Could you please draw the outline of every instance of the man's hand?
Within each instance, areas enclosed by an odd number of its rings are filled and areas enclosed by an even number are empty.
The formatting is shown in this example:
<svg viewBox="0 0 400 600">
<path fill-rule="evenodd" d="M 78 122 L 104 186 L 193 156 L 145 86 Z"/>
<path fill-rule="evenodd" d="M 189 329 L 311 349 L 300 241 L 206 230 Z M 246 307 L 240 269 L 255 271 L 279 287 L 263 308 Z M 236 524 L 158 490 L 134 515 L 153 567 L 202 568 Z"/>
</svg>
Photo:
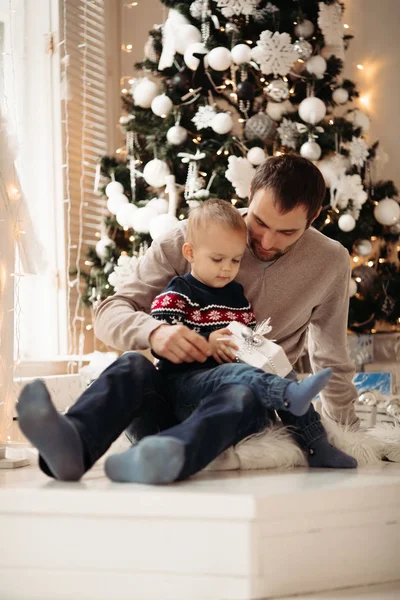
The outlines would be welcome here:
<svg viewBox="0 0 400 600">
<path fill-rule="evenodd" d="M 158 355 L 176 364 L 185 362 L 189 363 L 197 361 L 203 363 L 211 354 L 211 350 L 209 344 L 202 336 L 183 325 L 175 325 L 163 324 L 152 332 L 149 339 L 151 349 Z"/>
<path fill-rule="evenodd" d="M 235 351 L 239 349 L 237 345 L 232 341 L 228 339 L 220 339 L 231 336 L 232 332 L 228 328 L 225 328 L 212 332 L 209 337 L 209 345 L 210 343 L 213 358 L 220 364 L 227 363 L 232 363 L 236 359 L 236 355 Z"/>
</svg>

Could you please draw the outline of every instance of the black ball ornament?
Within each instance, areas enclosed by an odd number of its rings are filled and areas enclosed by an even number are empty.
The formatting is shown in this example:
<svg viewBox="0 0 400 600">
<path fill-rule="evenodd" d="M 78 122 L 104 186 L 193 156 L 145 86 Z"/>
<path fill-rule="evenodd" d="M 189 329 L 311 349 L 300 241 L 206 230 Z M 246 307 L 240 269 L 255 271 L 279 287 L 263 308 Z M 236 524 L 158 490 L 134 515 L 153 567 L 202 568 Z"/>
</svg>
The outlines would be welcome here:
<svg viewBox="0 0 400 600">
<path fill-rule="evenodd" d="M 177 72 L 170 80 L 169 83 L 171 90 L 178 92 L 183 92 L 187 91 L 190 86 L 192 77 L 192 73 L 184 71 Z"/>
<path fill-rule="evenodd" d="M 255 93 L 255 88 L 253 84 L 248 81 L 242 81 L 238 83 L 237 88 L 237 95 L 240 100 L 250 100 L 254 99 Z"/>
</svg>

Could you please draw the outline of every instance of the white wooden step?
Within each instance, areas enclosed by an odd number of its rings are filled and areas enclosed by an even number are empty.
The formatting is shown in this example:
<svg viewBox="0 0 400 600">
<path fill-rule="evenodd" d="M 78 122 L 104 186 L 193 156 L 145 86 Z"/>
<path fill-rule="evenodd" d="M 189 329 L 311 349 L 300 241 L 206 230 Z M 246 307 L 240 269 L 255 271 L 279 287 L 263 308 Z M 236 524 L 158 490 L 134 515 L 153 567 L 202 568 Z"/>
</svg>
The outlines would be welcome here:
<svg viewBox="0 0 400 600">
<path fill-rule="evenodd" d="M 0 598 L 7 600 L 93 600 L 189 600 L 240 600 L 270 598 L 325 592 L 334 589 L 389 582 L 400 579 L 400 466 L 383 462 L 381 466 L 350 471 L 306 470 L 255 472 L 203 473 L 186 482 L 163 487 L 111 483 L 103 475 L 100 463 L 81 482 L 72 484 L 51 481 L 33 467 L 0 473 Z"/>
</svg>

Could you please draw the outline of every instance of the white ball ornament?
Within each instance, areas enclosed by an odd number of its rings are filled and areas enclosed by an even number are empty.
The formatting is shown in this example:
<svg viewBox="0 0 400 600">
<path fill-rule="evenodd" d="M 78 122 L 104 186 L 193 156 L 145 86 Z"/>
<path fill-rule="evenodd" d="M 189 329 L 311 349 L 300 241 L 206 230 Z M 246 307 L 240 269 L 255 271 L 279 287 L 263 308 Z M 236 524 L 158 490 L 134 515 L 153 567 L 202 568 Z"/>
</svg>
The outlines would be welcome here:
<svg viewBox="0 0 400 600">
<path fill-rule="evenodd" d="M 301 102 L 298 109 L 300 118 L 305 122 L 314 125 L 318 123 L 325 117 L 326 113 L 326 107 L 323 101 L 316 97 L 308 97 Z"/>
<path fill-rule="evenodd" d="M 226 134 L 231 131 L 233 125 L 233 121 L 231 117 L 228 113 L 219 113 L 211 120 L 211 127 L 215 133 L 222 135 Z"/>
<path fill-rule="evenodd" d="M 155 210 L 159 215 L 164 214 L 168 212 L 169 203 L 168 202 L 165 198 L 154 198 L 148 202 L 146 206 L 151 208 Z"/>
<path fill-rule="evenodd" d="M 140 208 L 133 214 L 132 222 L 133 228 L 136 232 L 148 234 L 150 230 L 150 226 L 153 219 L 155 219 L 158 215 L 155 209 L 147 206 L 146 207 Z"/>
<path fill-rule="evenodd" d="M 110 213 L 111 213 L 115 216 L 118 211 L 120 207 L 129 202 L 127 197 L 124 194 L 118 193 L 117 194 L 113 194 L 107 201 L 107 207 Z"/>
<path fill-rule="evenodd" d="M 349 296 L 352 297 L 357 293 L 358 285 L 357 287 L 357 282 L 353 279 L 350 280 L 349 289 Z"/>
<path fill-rule="evenodd" d="M 105 189 L 105 193 L 108 198 L 113 195 L 118 194 L 123 194 L 124 192 L 124 188 L 122 184 L 116 181 L 112 181 L 107 185 Z"/>
<path fill-rule="evenodd" d="M 337 88 L 333 91 L 332 96 L 333 101 L 337 104 L 345 104 L 349 99 L 349 94 L 347 90 L 344 88 L 340 87 L 338 88 Z"/>
<path fill-rule="evenodd" d="M 158 116 L 163 117 L 169 114 L 173 108 L 173 104 L 170 98 L 167 95 L 163 94 L 155 97 L 151 104 L 151 108 L 154 114 Z"/>
<path fill-rule="evenodd" d="M 266 160 L 266 156 L 264 151 L 261 147 L 255 146 L 249 150 L 247 154 L 247 158 L 252 165 L 257 166 L 261 164 Z"/>
<path fill-rule="evenodd" d="M 201 42 L 201 31 L 194 26 L 190 24 L 183 24 L 176 28 L 174 37 L 175 51 L 180 54 L 184 54 L 190 45 Z"/>
<path fill-rule="evenodd" d="M 323 57 L 319 55 L 315 55 L 310 58 L 306 63 L 306 68 L 309 73 L 316 76 L 318 79 L 322 79 L 326 70 L 327 66 L 327 62 Z"/>
<path fill-rule="evenodd" d="M 296 111 L 295 107 L 291 103 L 289 100 L 287 100 L 281 103 L 275 102 L 268 102 L 267 105 L 266 112 L 273 120 L 277 121 L 281 121 L 284 115 L 289 113 L 289 114 Z"/>
<path fill-rule="evenodd" d="M 187 130 L 183 126 L 175 125 L 168 130 L 167 135 L 167 140 L 170 144 L 178 146 L 182 144 L 186 141 L 188 134 Z"/>
<path fill-rule="evenodd" d="M 317 161 L 320 157 L 322 152 L 321 148 L 318 143 L 313 140 L 309 140 L 302 145 L 300 149 L 300 155 L 305 158 L 311 161 Z"/>
<path fill-rule="evenodd" d="M 129 203 L 125 204 L 119 208 L 116 214 L 116 219 L 120 226 L 124 228 L 124 227 L 133 228 L 133 217 L 134 213 L 138 210 L 138 207 L 133 204 Z"/>
<path fill-rule="evenodd" d="M 377 221 L 381 224 L 387 226 L 393 225 L 397 223 L 400 219 L 400 205 L 394 200 L 390 198 L 385 198 L 378 203 L 375 207 L 374 212 L 374 216 Z"/>
<path fill-rule="evenodd" d="M 190 45 L 186 50 L 184 54 L 184 61 L 188 68 L 194 71 L 196 71 L 200 63 L 199 59 L 193 56 L 194 52 L 195 53 L 207 54 L 207 50 L 204 44 L 200 42 L 201 43 L 195 43 Z"/>
<path fill-rule="evenodd" d="M 166 185 L 165 178 L 170 174 L 170 170 L 167 163 L 159 159 L 153 159 L 146 164 L 143 171 L 143 175 L 146 182 L 151 186 L 156 188 L 164 186 Z"/>
<path fill-rule="evenodd" d="M 237 44 L 232 48 L 231 53 L 232 58 L 235 64 L 239 65 L 249 63 L 251 59 L 251 48 L 246 44 Z"/>
<path fill-rule="evenodd" d="M 297 37 L 307 38 L 311 37 L 314 31 L 314 26 L 312 22 L 310 20 L 304 19 L 304 20 L 297 24 L 294 29 L 294 32 Z"/>
<path fill-rule="evenodd" d="M 159 93 L 159 89 L 156 83 L 147 78 L 143 78 L 139 83 L 135 84 L 132 94 L 135 105 L 139 106 L 143 108 L 150 108 L 153 100 Z"/>
<path fill-rule="evenodd" d="M 363 112 L 359 108 L 351 111 L 347 114 L 345 118 L 350 122 L 357 128 L 361 128 L 363 132 L 368 132 L 370 125 L 370 120 L 368 116 Z"/>
<path fill-rule="evenodd" d="M 161 214 L 156 217 L 151 221 L 150 228 L 150 234 L 153 240 L 171 231 L 176 227 L 179 222 L 178 218 L 172 215 L 165 214 Z"/>
<path fill-rule="evenodd" d="M 339 228 L 344 232 L 348 232 L 352 231 L 355 227 L 356 226 L 356 222 L 353 216 L 349 214 L 344 214 L 339 218 L 338 223 Z"/>
<path fill-rule="evenodd" d="M 230 67 L 232 63 L 232 55 L 230 51 L 226 48 L 221 46 L 213 49 L 208 53 L 207 58 L 209 67 L 217 71 L 224 71 Z"/>
<path fill-rule="evenodd" d="M 106 236 L 104 236 L 97 242 L 96 247 L 95 246 L 97 256 L 99 257 L 102 262 L 106 259 L 107 252 L 106 248 L 114 248 L 116 244 L 115 243 L 110 237 Z"/>
</svg>

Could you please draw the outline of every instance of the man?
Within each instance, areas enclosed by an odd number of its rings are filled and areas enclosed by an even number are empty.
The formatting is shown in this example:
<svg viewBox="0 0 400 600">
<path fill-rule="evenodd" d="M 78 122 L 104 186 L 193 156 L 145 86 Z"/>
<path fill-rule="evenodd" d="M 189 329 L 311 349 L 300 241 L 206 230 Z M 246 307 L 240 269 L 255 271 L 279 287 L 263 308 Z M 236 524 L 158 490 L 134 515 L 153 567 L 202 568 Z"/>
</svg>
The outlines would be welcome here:
<svg viewBox="0 0 400 600">
<path fill-rule="evenodd" d="M 331 366 L 333 376 L 321 395 L 324 415 L 340 423 L 358 426 L 354 405 L 357 393 L 351 381 L 355 371 L 347 351 L 348 288 L 350 279 L 350 264 L 348 254 L 344 247 L 309 226 L 320 213 L 326 186 L 320 172 L 310 161 L 295 155 L 286 155 L 269 159 L 259 167 L 253 180 L 249 208 L 243 212 L 248 232 L 248 243 L 236 280 L 241 284 L 258 320 L 271 317 L 274 338 L 284 349 L 293 365 L 303 351 L 307 334 L 311 364 L 314 372 Z M 138 352 L 127 352 L 105 371 L 84 393 L 75 405 L 62 417 L 48 410 L 48 431 L 52 430 L 51 442 L 44 440 L 40 423 L 35 424 L 29 402 L 21 402 L 21 424 L 25 422 L 32 432 L 29 437 L 42 453 L 41 466 L 45 472 L 60 479 L 80 477 L 107 449 L 123 430 L 129 427 L 137 439 L 152 434 L 170 427 L 168 396 L 160 372 Z M 190 267 L 182 255 L 187 223 L 181 222 L 175 231 L 154 242 L 138 265 L 134 274 L 115 295 L 102 302 L 96 311 L 95 334 L 105 343 L 121 350 L 131 351 L 150 347 L 154 353 L 174 363 L 206 361 L 211 352 L 208 343 L 202 336 L 182 325 L 162 324 L 148 314 L 153 300 L 167 285 L 173 277 L 188 272 Z M 243 385 L 227 386 L 222 397 L 218 393 L 210 394 L 188 420 L 167 431 L 185 444 L 193 444 L 199 437 L 199 426 L 208 440 L 211 459 L 226 448 L 219 447 L 218 429 L 228 422 L 233 431 L 239 431 L 238 440 L 260 430 L 270 419 Z M 294 437 L 306 453 L 309 466 L 315 467 L 352 468 L 358 465 L 354 459 L 330 445 L 318 413 L 311 407 L 303 417 L 296 417 L 287 412 L 279 412 L 282 421 L 290 426 Z M 65 460 L 46 464 L 46 456 L 71 456 L 66 467 Z M 196 464 L 185 465 L 185 476 L 198 470 L 204 456 Z M 26 392 L 27 399 L 34 395 L 44 397 L 47 393 L 41 389 Z M 61 439 L 65 440 L 63 448 L 53 446 Z"/>
</svg>

